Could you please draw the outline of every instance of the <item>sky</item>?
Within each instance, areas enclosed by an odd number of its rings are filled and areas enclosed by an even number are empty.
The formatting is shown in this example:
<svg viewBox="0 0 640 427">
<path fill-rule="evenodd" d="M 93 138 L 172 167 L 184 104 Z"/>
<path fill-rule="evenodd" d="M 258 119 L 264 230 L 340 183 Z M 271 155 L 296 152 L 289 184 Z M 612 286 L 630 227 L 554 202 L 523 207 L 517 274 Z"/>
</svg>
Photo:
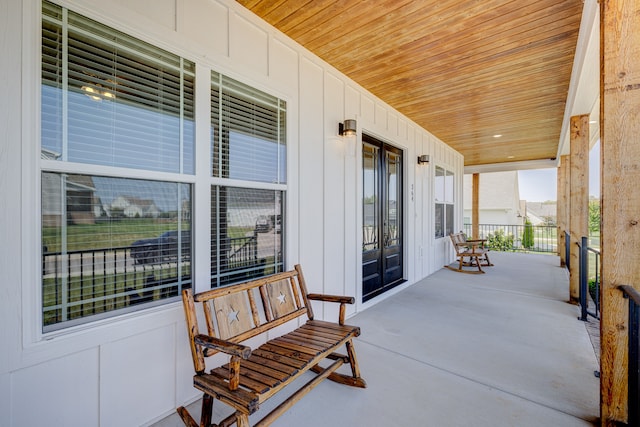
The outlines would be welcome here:
<svg viewBox="0 0 640 427">
<path fill-rule="evenodd" d="M 550 169 L 524 170 L 518 172 L 520 199 L 532 202 L 542 202 L 550 200 L 557 201 L 557 168 L 548 168 Z M 597 142 L 591 150 L 589 157 L 589 196 L 599 197 L 600 191 L 599 181 L 600 177 L 600 142 Z"/>
</svg>

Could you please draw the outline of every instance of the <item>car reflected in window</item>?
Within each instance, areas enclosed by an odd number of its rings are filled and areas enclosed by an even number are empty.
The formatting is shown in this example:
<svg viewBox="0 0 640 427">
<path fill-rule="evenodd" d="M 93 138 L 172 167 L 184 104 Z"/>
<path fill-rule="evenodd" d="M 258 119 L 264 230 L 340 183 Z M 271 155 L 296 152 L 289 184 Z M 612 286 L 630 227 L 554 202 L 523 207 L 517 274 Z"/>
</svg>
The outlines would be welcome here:
<svg viewBox="0 0 640 427">
<path fill-rule="evenodd" d="M 151 264 L 177 260 L 179 255 L 178 252 L 178 237 L 179 235 L 177 230 L 173 230 L 162 233 L 158 238 L 142 239 L 134 242 L 130 248 L 130 254 L 136 264 Z M 181 254 L 182 260 L 190 257 L 191 244 L 190 246 L 191 234 L 190 230 L 185 230 L 181 232 Z"/>
</svg>

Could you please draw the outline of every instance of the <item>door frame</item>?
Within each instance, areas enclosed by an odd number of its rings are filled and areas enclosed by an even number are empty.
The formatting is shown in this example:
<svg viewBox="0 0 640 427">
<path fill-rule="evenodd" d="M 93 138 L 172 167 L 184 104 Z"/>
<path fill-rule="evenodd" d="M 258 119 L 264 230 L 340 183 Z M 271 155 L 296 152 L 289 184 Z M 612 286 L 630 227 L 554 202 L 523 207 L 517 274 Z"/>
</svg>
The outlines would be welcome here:
<svg viewBox="0 0 640 427">
<path fill-rule="evenodd" d="M 408 236 L 407 232 L 409 203 L 407 191 L 408 173 L 408 165 L 409 151 L 407 147 L 390 142 L 387 138 L 383 138 L 372 132 L 368 132 L 363 130 L 358 144 L 357 153 L 358 166 L 357 193 L 357 211 L 358 215 L 357 220 L 358 246 L 357 251 L 358 269 L 357 294 L 358 304 L 365 306 L 373 304 L 382 296 L 386 297 L 392 295 L 388 292 L 394 290 L 399 291 L 399 286 L 407 283 L 408 272 L 407 267 Z M 401 263 L 402 273 L 401 278 L 396 281 L 390 286 L 385 286 L 381 287 L 379 292 L 376 292 L 364 302 L 363 275 L 363 253 L 362 249 L 363 239 L 363 229 L 364 223 L 363 216 L 364 212 L 363 203 L 364 194 L 363 189 L 363 147 L 365 143 L 372 143 L 365 139 L 371 139 L 380 145 L 381 152 L 384 152 L 384 147 L 388 146 L 401 152 L 402 160 L 400 164 L 402 169 L 401 172 L 400 192 L 399 196 L 402 198 L 401 227 L 402 242 L 400 252 L 402 259 Z M 384 277 L 384 270 L 382 274 Z"/>
</svg>

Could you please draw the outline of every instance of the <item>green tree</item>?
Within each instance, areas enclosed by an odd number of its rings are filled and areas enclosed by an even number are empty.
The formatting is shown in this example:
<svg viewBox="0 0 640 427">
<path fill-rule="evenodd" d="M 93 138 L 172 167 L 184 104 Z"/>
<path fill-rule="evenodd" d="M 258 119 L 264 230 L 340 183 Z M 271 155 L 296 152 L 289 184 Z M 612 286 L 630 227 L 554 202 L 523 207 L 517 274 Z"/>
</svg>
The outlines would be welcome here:
<svg viewBox="0 0 640 427">
<path fill-rule="evenodd" d="M 523 235 L 522 240 L 522 244 L 524 248 L 529 249 L 533 248 L 534 244 L 534 235 L 532 223 L 527 218 L 525 221 L 525 226 Z"/>
<path fill-rule="evenodd" d="M 590 234 L 594 234 L 600 232 L 600 204 L 599 200 L 595 199 L 589 201 L 589 230 Z"/>
</svg>

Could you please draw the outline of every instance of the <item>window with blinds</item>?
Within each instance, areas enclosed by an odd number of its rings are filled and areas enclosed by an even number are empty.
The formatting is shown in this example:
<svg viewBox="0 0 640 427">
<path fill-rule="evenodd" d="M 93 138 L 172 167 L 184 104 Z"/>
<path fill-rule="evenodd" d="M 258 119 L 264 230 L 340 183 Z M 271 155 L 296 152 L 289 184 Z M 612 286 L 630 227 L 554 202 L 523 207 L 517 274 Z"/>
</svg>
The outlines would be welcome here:
<svg viewBox="0 0 640 427">
<path fill-rule="evenodd" d="M 286 181 L 286 105 L 285 101 L 213 71 L 211 81 L 212 177 L 233 180 L 233 186 L 215 185 L 211 188 L 212 223 L 211 266 L 212 287 L 221 286 L 248 279 L 283 271 L 283 233 L 285 222 L 283 205 L 285 196 L 284 185 Z M 236 187 L 240 181 L 244 188 Z M 259 188 L 254 188 L 257 182 L 261 183 Z"/>
<path fill-rule="evenodd" d="M 286 115 L 286 103 L 282 100 L 213 71 L 211 88 L 212 110 L 211 114 L 213 166 L 212 174 L 214 177 L 282 184 L 286 183 L 286 147 L 285 143 Z"/>
<path fill-rule="evenodd" d="M 194 63 L 48 2 L 44 2 L 42 23 L 42 157 L 47 159 L 167 172 L 193 174 L 194 168 Z"/>
<path fill-rule="evenodd" d="M 440 238 L 453 233 L 454 219 L 454 173 L 436 165 L 435 172 L 435 178 L 434 182 L 435 188 L 435 237 Z"/>
<path fill-rule="evenodd" d="M 192 184 L 188 183 L 194 173 L 194 63 L 51 3 L 43 1 L 42 8 L 41 164 L 42 300 L 42 331 L 47 332 L 164 303 L 191 285 L 192 211 Z M 77 171 L 82 164 L 99 165 L 101 175 L 91 175 Z M 135 168 L 136 179 L 126 175 Z"/>
</svg>

